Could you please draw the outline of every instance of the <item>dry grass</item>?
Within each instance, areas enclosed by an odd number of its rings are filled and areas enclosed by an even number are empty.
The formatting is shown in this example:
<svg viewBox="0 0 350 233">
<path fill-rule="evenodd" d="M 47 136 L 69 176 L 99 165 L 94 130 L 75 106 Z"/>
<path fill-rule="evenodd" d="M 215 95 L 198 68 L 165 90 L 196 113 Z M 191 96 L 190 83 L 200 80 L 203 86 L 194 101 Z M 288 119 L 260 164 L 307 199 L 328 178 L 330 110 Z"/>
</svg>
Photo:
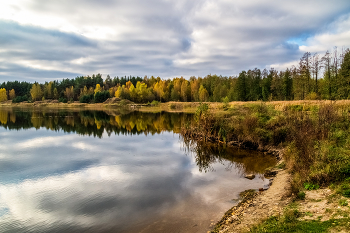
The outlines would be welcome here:
<svg viewBox="0 0 350 233">
<path fill-rule="evenodd" d="M 183 130 L 184 135 L 199 140 L 231 142 L 250 148 L 265 151 L 272 147 L 279 149 L 285 149 L 284 157 L 288 168 L 293 174 L 293 191 L 298 192 L 304 181 L 325 185 L 335 181 L 342 180 L 350 176 L 350 137 L 348 133 L 350 129 L 350 100 L 341 101 L 294 101 L 258 102 L 230 102 L 228 111 L 216 111 L 221 105 L 217 103 L 209 105 L 210 114 L 203 114 L 196 125 L 189 126 Z M 225 114 L 213 114 L 218 112 Z"/>
</svg>

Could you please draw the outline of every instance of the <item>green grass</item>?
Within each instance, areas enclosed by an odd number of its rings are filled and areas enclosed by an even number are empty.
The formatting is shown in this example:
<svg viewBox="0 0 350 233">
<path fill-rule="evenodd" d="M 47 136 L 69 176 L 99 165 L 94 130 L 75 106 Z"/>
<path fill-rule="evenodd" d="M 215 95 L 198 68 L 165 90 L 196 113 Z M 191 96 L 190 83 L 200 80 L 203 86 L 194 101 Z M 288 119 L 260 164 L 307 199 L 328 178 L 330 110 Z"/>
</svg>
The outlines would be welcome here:
<svg viewBox="0 0 350 233">
<path fill-rule="evenodd" d="M 306 233 L 316 233 L 329 232 L 330 229 L 339 229 L 347 231 L 350 231 L 350 219 L 348 215 L 342 214 L 344 218 L 340 219 L 332 219 L 325 221 L 321 221 L 322 216 L 318 216 L 317 220 L 300 220 L 301 215 L 313 217 L 313 214 L 309 212 L 302 213 L 298 211 L 298 206 L 296 203 L 292 203 L 285 208 L 283 215 L 279 217 L 273 216 L 269 218 L 260 224 L 255 226 L 251 228 L 249 232 L 258 233 L 278 233 L 283 232 L 287 233 L 291 232 L 302 233 L 308 232 Z"/>
<path fill-rule="evenodd" d="M 307 190 L 315 190 L 319 189 L 319 185 L 318 184 L 304 183 L 304 188 Z"/>
<path fill-rule="evenodd" d="M 338 203 L 339 203 L 340 206 L 348 206 L 348 201 L 345 199 L 340 199 Z"/>
<path fill-rule="evenodd" d="M 257 233 L 279 233 L 283 232 L 287 233 L 291 232 L 296 233 L 306 233 L 304 232 L 312 233 L 316 233 L 329 232 L 330 228 L 340 227 L 345 229 L 350 230 L 349 223 L 350 218 L 337 219 L 333 219 L 326 221 L 313 220 L 311 221 L 299 221 L 299 220 L 291 222 L 287 222 L 281 221 L 275 217 L 271 217 L 266 221 L 262 224 L 258 226 L 253 228 L 250 232 Z"/>
</svg>

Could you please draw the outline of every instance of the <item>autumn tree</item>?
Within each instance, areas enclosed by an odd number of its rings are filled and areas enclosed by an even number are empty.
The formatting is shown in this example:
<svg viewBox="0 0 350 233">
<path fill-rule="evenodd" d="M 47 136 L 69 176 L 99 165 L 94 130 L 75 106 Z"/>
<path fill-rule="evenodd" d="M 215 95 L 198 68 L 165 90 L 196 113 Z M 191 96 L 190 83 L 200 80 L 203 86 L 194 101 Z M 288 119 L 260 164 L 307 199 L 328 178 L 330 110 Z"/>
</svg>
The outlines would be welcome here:
<svg viewBox="0 0 350 233">
<path fill-rule="evenodd" d="M 14 99 L 16 96 L 14 88 L 13 90 L 12 88 L 9 92 L 9 96 L 10 100 Z"/>
<path fill-rule="evenodd" d="M 0 91 L 0 102 L 7 101 L 7 96 L 6 89 L 5 88 L 1 88 Z"/>
<path fill-rule="evenodd" d="M 85 87 L 81 89 L 80 92 L 80 96 L 78 97 L 81 97 L 85 95 L 88 95 L 88 90 L 86 86 L 83 86 Z"/>
<path fill-rule="evenodd" d="M 64 92 L 64 94 L 66 97 L 68 101 L 74 98 L 74 87 L 72 86 L 69 88 L 68 86 Z"/>
<path fill-rule="evenodd" d="M 181 96 L 181 86 L 182 80 L 178 78 L 175 78 L 173 81 L 173 88 L 171 92 L 171 100 L 176 101 L 180 100 Z"/>
<path fill-rule="evenodd" d="M 129 90 L 125 87 L 127 86 L 123 85 L 121 87 L 120 85 L 115 93 L 115 97 L 125 99 L 129 99 L 130 97 Z"/>
<path fill-rule="evenodd" d="M 102 89 L 101 88 L 100 84 L 96 84 L 96 86 L 94 90 L 94 94 L 98 93 L 96 92 L 101 92 Z"/>
<path fill-rule="evenodd" d="M 131 100 L 133 101 L 137 100 L 137 91 L 133 84 L 131 82 L 129 90 Z"/>
<path fill-rule="evenodd" d="M 137 92 L 136 98 L 137 102 L 146 102 L 144 101 L 148 100 L 148 96 L 147 85 L 145 83 L 138 81 L 136 87 L 136 94 Z"/>
<path fill-rule="evenodd" d="M 41 100 L 43 95 L 43 94 L 40 84 L 36 83 L 35 82 L 32 86 L 31 90 L 30 91 L 30 95 L 31 93 L 32 100 L 36 101 L 37 100 Z"/>
<path fill-rule="evenodd" d="M 200 80 L 195 78 L 193 75 L 190 79 L 191 98 L 192 101 L 198 101 L 199 99 L 199 92 L 200 84 Z"/>
<path fill-rule="evenodd" d="M 202 84 L 199 89 L 199 100 L 202 102 L 207 102 L 209 98 L 209 96 L 208 91 L 204 87 Z"/>
<path fill-rule="evenodd" d="M 180 92 L 181 98 L 183 102 L 187 102 L 190 97 L 190 93 L 188 92 L 190 91 L 189 86 L 189 82 L 187 80 L 183 80 L 181 86 Z"/>
<path fill-rule="evenodd" d="M 44 96 L 48 99 L 52 99 L 53 97 L 52 89 L 53 85 L 53 83 L 51 80 L 49 83 L 45 83 L 44 88 Z"/>
</svg>

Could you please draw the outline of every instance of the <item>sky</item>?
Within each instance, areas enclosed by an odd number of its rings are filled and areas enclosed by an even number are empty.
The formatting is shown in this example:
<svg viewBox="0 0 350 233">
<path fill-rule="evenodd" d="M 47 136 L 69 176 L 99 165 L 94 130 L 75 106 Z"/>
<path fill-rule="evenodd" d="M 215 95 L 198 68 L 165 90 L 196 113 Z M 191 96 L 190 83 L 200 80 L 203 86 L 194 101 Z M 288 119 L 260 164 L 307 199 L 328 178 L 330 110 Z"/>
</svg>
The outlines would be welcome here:
<svg viewBox="0 0 350 233">
<path fill-rule="evenodd" d="M 193 0 L 189 1 L 179 0 L 123 0 L 62 0 L 58 1 L 38 0 L 0 0 L 0 82 L 9 81 L 17 81 L 42 82 L 102 73 L 104 79 L 108 73 L 111 76 L 159 76 L 164 79 L 184 76 L 187 80 L 190 76 L 203 77 L 209 74 L 228 76 L 238 75 L 242 70 L 272 68 L 281 70 L 296 64 L 304 52 L 318 53 L 322 56 L 327 50 L 332 51 L 336 45 L 339 50 L 350 47 L 350 0 L 295 0 L 291 1 L 269 0 Z"/>
</svg>

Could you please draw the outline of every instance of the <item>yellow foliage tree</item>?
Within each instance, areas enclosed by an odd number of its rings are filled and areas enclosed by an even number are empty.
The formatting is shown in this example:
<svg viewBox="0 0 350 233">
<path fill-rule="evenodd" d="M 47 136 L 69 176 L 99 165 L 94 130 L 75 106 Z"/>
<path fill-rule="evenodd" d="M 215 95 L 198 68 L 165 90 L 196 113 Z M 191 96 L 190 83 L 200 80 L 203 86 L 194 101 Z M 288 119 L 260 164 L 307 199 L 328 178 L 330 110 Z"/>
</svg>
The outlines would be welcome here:
<svg viewBox="0 0 350 233">
<path fill-rule="evenodd" d="M 182 101 L 187 102 L 187 100 L 188 100 L 190 96 L 188 92 L 189 88 L 189 82 L 187 80 L 183 80 L 181 85 L 181 89 L 180 93 L 181 95 Z"/>
<path fill-rule="evenodd" d="M 129 82 L 125 82 L 127 83 L 125 84 L 127 89 L 130 89 L 131 85 L 133 85 L 131 81 L 127 81 Z"/>
<path fill-rule="evenodd" d="M 86 86 L 85 85 L 83 89 L 80 89 L 80 93 L 79 98 L 85 95 L 88 95 L 88 90 Z"/>
<path fill-rule="evenodd" d="M 199 86 L 200 88 L 200 83 L 199 79 L 194 79 L 196 78 L 192 79 L 190 83 L 191 91 L 191 100 L 194 101 L 198 101 L 199 97 L 198 99 Z"/>
<path fill-rule="evenodd" d="M 88 91 L 89 96 L 90 94 L 94 94 L 94 90 L 93 87 L 90 87 Z"/>
<path fill-rule="evenodd" d="M 114 96 L 116 91 L 117 91 L 117 87 L 118 88 L 116 85 L 115 87 L 108 88 L 110 89 L 108 90 L 110 94 L 110 96 Z"/>
<path fill-rule="evenodd" d="M 53 97 L 52 91 L 53 83 L 51 80 L 50 82 L 45 84 L 44 87 L 44 94 L 45 98 L 50 99 L 54 98 Z"/>
<path fill-rule="evenodd" d="M 72 98 L 74 98 L 74 87 L 72 86 L 69 88 L 67 87 L 64 93 L 64 94 L 66 97 L 68 101 Z"/>
<path fill-rule="evenodd" d="M 121 98 L 123 90 L 123 89 L 120 85 L 117 90 L 115 92 L 115 97 L 120 98 Z"/>
<path fill-rule="evenodd" d="M 96 84 L 96 88 L 94 90 L 94 94 L 98 93 L 96 92 L 101 92 L 102 89 L 101 88 L 100 84 Z"/>
<path fill-rule="evenodd" d="M 205 102 L 208 101 L 209 95 L 207 90 L 205 90 L 207 89 L 202 86 L 204 85 L 200 85 L 199 92 L 199 99 L 201 102 Z"/>
<path fill-rule="evenodd" d="M 37 100 L 41 100 L 43 95 L 43 94 L 40 84 L 37 83 L 33 84 L 33 85 L 30 91 L 30 92 L 32 99 L 32 100 L 36 101 Z"/>
<path fill-rule="evenodd" d="M 132 101 L 136 101 L 134 100 L 137 99 L 137 91 L 133 84 L 131 82 L 131 85 L 129 89 L 130 95 L 130 99 L 131 97 Z"/>
<path fill-rule="evenodd" d="M 142 102 L 143 100 L 147 99 L 148 94 L 147 89 L 147 85 L 148 84 L 142 83 L 139 81 L 138 80 L 136 87 L 137 97 L 136 97 L 138 102 Z"/>
<path fill-rule="evenodd" d="M 13 89 L 9 91 L 9 97 L 11 100 L 15 98 L 16 97 L 15 92 L 15 90 Z"/>
<path fill-rule="evenodd" d="M 7 101 L 7 96 L 6 89 L 5 88 L 1 88 L 0 91 L 0 102 Z"/>
</svg>

